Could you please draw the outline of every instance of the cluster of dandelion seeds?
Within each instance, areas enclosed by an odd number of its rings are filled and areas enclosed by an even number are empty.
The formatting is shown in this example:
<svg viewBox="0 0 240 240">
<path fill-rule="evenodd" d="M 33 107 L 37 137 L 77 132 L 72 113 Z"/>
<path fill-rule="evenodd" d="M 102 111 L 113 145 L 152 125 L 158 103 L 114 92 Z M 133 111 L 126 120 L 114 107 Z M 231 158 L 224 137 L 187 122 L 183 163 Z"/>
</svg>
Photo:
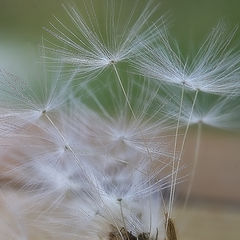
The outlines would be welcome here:
<svg viewBox="0 0 240 240">
<path fill-rule="evenodd" d="M 103 14 L 98 13 L 101 1 L 84 1 L 80 10 L 74 5 L 64 5 L 68 26 L 60 17 L 56 17 L 45 30 L 47 35 L 42 42 L 41 65 L 28 79 L 22 79 L 5 69 L 0 69 L 0 167 L 1 171 L 0 179 L 3 184 L 0 194 L 1 207 L 0 226 L 1 239 L 26 240 L 36 239 L 95 240 L 177 240 L 177 235 L 173 218 L 173 210 L 176 186 L 186 180 L 186 176 L 179 174 L 184 166 L 181 161 L 188 130 L 191 125 L 198 124 L 198 132 L 192 179 L 196 168 L 200 143 L 201 126 L 204 124 L 225 129 L 239 129 L 238 105 L 232 105 L 237 99 L 240 92 L 240 54 L 229 47 L 236 30 L 227 35 L 222 23 L 214 29 L 193 58 L 183 58 L 178 47 L 173 45 L 168 34 L 165 16 L 153 21 L 159 11 L 156 1 L 132 1 L 129 8 L 127 1 L 104 0 Z M 186 202 L 191 191 L 191 183 L 188 189 Z"/>
</svg>

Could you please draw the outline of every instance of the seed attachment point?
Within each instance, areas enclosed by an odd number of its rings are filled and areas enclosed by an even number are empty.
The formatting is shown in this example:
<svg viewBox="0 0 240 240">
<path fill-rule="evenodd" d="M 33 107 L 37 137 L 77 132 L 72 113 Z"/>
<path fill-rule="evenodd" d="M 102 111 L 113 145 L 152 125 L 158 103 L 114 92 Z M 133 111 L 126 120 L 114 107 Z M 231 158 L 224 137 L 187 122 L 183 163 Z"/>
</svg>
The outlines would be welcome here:
<svg viewBox="0 0 240 240">
<path fill-rule="evenodd" d="M 68 145 L 65 145 L 64 148 L 65 152 L 66 151 L 70 150 Z"/>
</svg>

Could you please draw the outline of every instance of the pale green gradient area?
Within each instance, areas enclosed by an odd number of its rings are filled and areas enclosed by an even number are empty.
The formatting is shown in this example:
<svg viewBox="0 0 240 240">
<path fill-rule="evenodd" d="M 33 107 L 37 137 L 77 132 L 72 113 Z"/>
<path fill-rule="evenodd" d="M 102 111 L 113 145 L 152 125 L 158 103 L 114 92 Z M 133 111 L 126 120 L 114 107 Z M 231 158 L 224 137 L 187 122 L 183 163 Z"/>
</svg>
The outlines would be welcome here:
<svg viewBox="0 0 240 240">
<path fill-rule="evenodd" d="M 180 0 L 160 0 L 161 5 L 160 9 L 156 15 L 161 15 L 166 12 L 169 13 L 171 24 L 171 28 L 174 35 L 179 41 L 189 44 L 189 41 L 196 41 L 212 29 L 220 19 L 224 20 L 234 26 L 240 24 L 240 16 L 239 12 L 240 6 L 240 1 L 236 0 Z M 42 27 L 47 26 L 53 15 L 60 16 L 64 12 L 60 3 L 69 3 L 74 2 L 80 9 L 83 5 L 84 0 L 71 1 L 49 0 L 0 0 L 0 39 L 2 39 L 10 37 L 20 41 L 30 41 L 34 43 L 39 43 L 39 38 L 43 32 Z M 94 4 L 103 6 L 106 4 L 106 0 L 94 1 Z M 130 8 L 137 0 L 128 0 L 126 1 Z M 140 0 L 139 3 L 144 3 L 144 0 Z"/>
</svg>

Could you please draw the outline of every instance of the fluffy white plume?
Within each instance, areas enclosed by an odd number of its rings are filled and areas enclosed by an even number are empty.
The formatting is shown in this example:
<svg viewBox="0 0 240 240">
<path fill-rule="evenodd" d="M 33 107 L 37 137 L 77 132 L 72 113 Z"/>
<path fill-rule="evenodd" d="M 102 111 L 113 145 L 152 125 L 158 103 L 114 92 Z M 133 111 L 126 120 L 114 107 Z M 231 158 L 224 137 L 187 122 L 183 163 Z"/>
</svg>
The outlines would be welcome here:
<svg viewBox="0 0 240 240">
<path fill-rule="evenodd" d="M 202 92 L 198 93 L 197 99 L 195 101 L 194 107 L 193 109 L 194 95 L 188 92 L 184 97 L 180 119 L 183 126 L 188 124 L 193 125 L 199 123 L 218 128 L 222 129 L 233 130 L 240 130 L 240 123 L 240 107 L 238 103 L 239 101 L 239 97 L 228 97 L 215 95 L 211 94 L 207 94 Z M 171 110 L 173 118 L 176 118 L 176 113 L 180 106 L 180 91 L 176 89 L 175 90 L 177 94 L 173 97 L 171 99 L 166 106 L 168 107 L 169 114 L 171 115 Z M 171 89 L 167 91 L 171 94 L 171 90 Z"/>
<path fill-rule="evenodd" d="M 57 39 L 53 41 L 46 40 L 48 47 L 44 45 L 44 49 L 48 50 L 53 53 L 53 57 L 46 57 L 54 64 L 60 60 L 68 65 L 67 71 L 75 70 L 77 68 L 79 72 L 96 77 L 96 71 L 102 71 L 108 66 L 123 61 L 127 61 L 140 53 L 145 44 L 151 40 L 154 36 L 154 25 L 148 23 L 157 9 L 159 4 L 154 0 L 141 2 L 139 1 L 134 2 L 118 1 L 108 1 L 85 2 L 79 11 L 76 6 L 67 5 L 63 7 L 72 23 L 72 25 L 66 24 L 57 18 L 55 18 L 55 22 L 51 24 L 51 28 L 46 30 Z M 141 14 L 138 13 L 141 8 Z M 160 23 L 162 18 L 158 22 Z M 155 25 L 158 23 L 155 21 Z"/>
<path fill-rule="evenodd" d="M 179 51 L 179 46 L 173 46 L 166 31 L 158 31 L 159 33 L 158 40 L 153 44 L 149 45 L 142 55 L 138 58 L 134 64 L 138 72 L 161 82 L 166 82 L 170 84 L 184 85 L 187 88 L 204 92 L 225 95 L 240 94 L 240 83 L 239 79 L 240 69 L 239 52 L 235 51 L 235 47 L 230 47 L 236 31 L 235 28 L 231 33 L 227 33 L 224 25 L 221 22 L 209 35 L 208 37 L 196 53 L 189 56 L 185 60 Z"/>
</svg>

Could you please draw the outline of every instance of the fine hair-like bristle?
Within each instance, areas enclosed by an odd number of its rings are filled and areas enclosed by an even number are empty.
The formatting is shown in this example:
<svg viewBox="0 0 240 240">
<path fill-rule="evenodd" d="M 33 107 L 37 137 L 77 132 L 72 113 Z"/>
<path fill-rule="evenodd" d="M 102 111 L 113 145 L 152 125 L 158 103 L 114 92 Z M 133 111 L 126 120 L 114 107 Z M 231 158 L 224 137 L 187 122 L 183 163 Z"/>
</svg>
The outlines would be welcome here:
<svg viewBox="0 0 240 240">
<path fill-rule="evenodd" d="M 41 62 L 28 78 L 21 78 L 7 70 L 0 68 L 0 180 L 2 184 L 0 191 L 0 240 L 64 239 L 69 240 L 178 240 L 178 233 L 173 216 L 173 210 L 177 185 L 185 181 L 187 177 L 180 172 L 185 167 L 182 157 L 189 127 L 195 123 L 198 127 L 197 140 L 193 162 L 193 173 L 188 175 L 192 181 L 196 170 L 200 145 L 202 125 L 207 125 L 224 129 L 239 129 L 239 106 L 235 104 L 239 94 L 240 57 L 239 52 L 229 46 L 237 29 L 228 34 L 221 22 L 210 34 L 193 56 L 183 57 L 177 44 L 170 40 L 165 17 L 154 16 L 159 6 L 155 0 L 145 1 L 103 0 L 105 1 L 84 1 L 81 8 L 68 4 L 63 6 L 68 20 L 55 17 L 52 23 L 46 29 L 48 36 L 42 42 Z M 192 187 L 190 182 L 184 203 L 187 203 Z"/>
</svg>

